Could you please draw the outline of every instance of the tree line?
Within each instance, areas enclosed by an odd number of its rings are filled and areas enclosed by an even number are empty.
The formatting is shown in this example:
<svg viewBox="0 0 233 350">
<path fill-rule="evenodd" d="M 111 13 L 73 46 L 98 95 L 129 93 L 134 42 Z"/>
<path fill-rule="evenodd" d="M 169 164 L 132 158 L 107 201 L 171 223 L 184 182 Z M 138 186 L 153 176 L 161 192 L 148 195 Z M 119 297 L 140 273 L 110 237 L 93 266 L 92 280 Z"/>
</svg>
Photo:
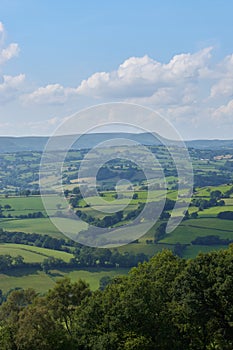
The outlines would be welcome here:
<svg viewBox="0 0 233 350">
<path fill-rule="evenodd" d="M 101 290 L 91 291 L 87 283 L 82 280 L 72 282 L 66 278 L 58 281 L 53 288 L 45 296 L 40 296 L 33 289 L 12 291 L 0 307 L 0 349 L 5 350 L 74 350 L 150 350 L 154 349 L 163 350 L 171 349 L 176 350 L 189 350 L 233 349 L 233 280 L 232 276 L 233 266 L 233 246 L 225 250 L 203 254 L 199 254 L 196 258 L 186 261 L 166 250 L 153 257 L 149 262 L 145 262 L 132 269 L 127 276 L 116 277 L 107 283 Z"/>
<path fill-rule="evenodd" d="M 46 268 L 47 271 L 53 268 L 66 267 L 74 268 L 81 267 L 131 267 L 136 266 L 140 262 L 147 261 L 148 257 L 144 253 L 120 252 L 116 249 L 112 249 L 94 248 L 83 245 L 72 240 L 66 240 L 62 238 L 55 238 L 48 235 L 43 235 L 35 233 L 30 234 L 22 232 L 10 232 L 0 229 L 0 243 L 8 243 L 21 244 L 45 248 L 67 252 L 73 254 L 73 257 L 67 263 L 61 259 L 56 259 L 46 258 L 45 261 L 49 267 Z M 41 268 L 41 263 L 29 263 L 26 266 L 24 262 L 24 267 L 31 266 Z"/>
</svg>

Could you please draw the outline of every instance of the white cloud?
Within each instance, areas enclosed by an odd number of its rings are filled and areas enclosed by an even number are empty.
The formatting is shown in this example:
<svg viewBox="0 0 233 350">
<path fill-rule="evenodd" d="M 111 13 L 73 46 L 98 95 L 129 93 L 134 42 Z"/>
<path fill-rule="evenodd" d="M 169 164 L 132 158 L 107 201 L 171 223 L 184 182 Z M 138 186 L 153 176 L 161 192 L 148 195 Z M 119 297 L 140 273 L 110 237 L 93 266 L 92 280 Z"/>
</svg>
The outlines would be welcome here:
<svg viewBox="0 0 233 350">
<path fill-rule="evenodd" d="M 193 95 L 189 92 L 194 89 L 194 85 L 205 75 L 208 70 L 208 61 L 210 60 L 212 48 L 206 48 L 193 54 L 188 53 L 186 54 L 175 55 L 167 64 L 159 62 L 146 55 L 142 57 L 131 57 L 123 62 L 116 71 L 108 72 L 98 72 L 94 74 L 87 79 L 82 81 L 78 87 L 65 87 L 59 84 L 50 84 L 39 88 L 23 97 L 24 103 L 53 104 L 65 103 L 71 96 L 87 96 L 93 98 L 108 98 L 135 99 L 147 103 L 166 104 L 179 103 L 180 98 L 185 104 Z"/>
<path fill-rule="evenodd" d="M 23 74 L 16 75 L 18 76 L 3 75 L 3 81 L 4 82 L 0 83 L 0 100 L 3 104 L 4 103 L 10 100 L 14 97 L 15 97 L 25 80 L 25 75 Z"/>
<path fill-rule="evenodd" d="M 4 47 L 5 39 L 5 30 L 4 26 L 2 22 L 0 22 L 0 65 L 1 65 L 8 61 L 12 58 L 18 55 L 19 51 L 19 47 L 17 43 L 12 43 L 10 44 L 6 47 Z"/>
<path fill-rule="evenodd" d="M 7 47 L 1 50 L 0 51 L 0 65 L 8 61 L 12 58 L 18 55 L 19 51 L 19 47 L 18 44 L 14 43 L 12 43 Z"/>
<path fill-rule="evenodd" d="M 224 120 L 225 117 L 231 117 L 233 122 L 233 99 L 231 99 L 227 104 L 219 106 L 218 108 L 213 111 L 212 115 L 214 119 L 219 120 Z"/>
<path fill-rule="evenodd" d="M 194 54 L 182 54 L 174 56 L 169 63 L 164 64 L 154 60 L 146 55 L 143 57 L 131 57 L 121 64 L 117 70 L 109 73 L 105 72 L 96 73 L 87 79 L 82 81 L 78 88 L 78 92 L 83 95 L 98 97 L 112 97 L 119 98 L 124 97 L 129 98 L 151 96 L 160 88 L 175 86 L 178 84 L 185 83 L 188 79 L 188 83 L 197 81 L 205 72 L 207 68 L 208 62 L 210 60 L 212 48 L 206 48 Z"/>
<path fill-rule="evenodd" d="M 95 98 L 105 102 L 120 99 L 126 101 L 140 104 L 151 107 L 175 123 L 177 127 L 190 129 L 190 135 L 194 127 L 196 131 L 207 128 L 214 123 L 218 128 L 221 121 L 233 119 L 233 55 L 229 55 L 219 62 L 212 63 L 212 47 L 193 53 L 183 53 L 176 55 L 167 63 L 162 63 L 146 55 L 142 57 L 131 57 L 126 60 L 115 70 L 107 72 L 97 72 L 81 82 L 77 87 L 66 87 L 60 84 L 48 84 L 21 97 L 24 104 L 38 104 L 45 105 L 64 104 L 71 101 L 71 97 L 88 98 L 91 104 Z"/>
<path fill-rule="evenodd" d="M 233 95 L 233 54 L 225 57 L 225 58 L 221 63 L 217 65 L 218 78 L 215 84 L 212 86 L 211 91 L 210 97 L 213 98 L 225 96 L 225 97 L 229 97 Z"/>
<path fill-rule="evenodd" d="M 77 94 L 77 90 L 73 88 L 66 88 L 59 84 L 50 84 L 44 87 L 40 87 L 31 93 L 27 94 L 25 94 L 22 98 L 23 103 L 28 104 L 34 103 L 37 104 L 62 104 L 66 102 L 68 98 L 69 97 L 74 95 Z"/>
<path fill-rule="evenodd" d="M 5 31 L 3 23 L 0 21 L 0 49 L 1 47 L 4 43 L 5 37 Z"/>
<path fill-rule="evenodd" d="M 4 75 L 0 75 L 0 102 L 3 103 L 7 102 L 13 99 L 18 95 L 19 89 L 22 85 L 25 79 L 25 75 L 23 74 L 15 75 L 17 76 L 6 75 L 2 74 Z M 0 67 L 5 63 L 14 57 L 18 55 L 19 51 L 19 47 L 17 43 L 11 43 L 7 46 L 5 48 L 5 31 L 4 26 L 2 22 L 0 22 Z"/>
</svg>

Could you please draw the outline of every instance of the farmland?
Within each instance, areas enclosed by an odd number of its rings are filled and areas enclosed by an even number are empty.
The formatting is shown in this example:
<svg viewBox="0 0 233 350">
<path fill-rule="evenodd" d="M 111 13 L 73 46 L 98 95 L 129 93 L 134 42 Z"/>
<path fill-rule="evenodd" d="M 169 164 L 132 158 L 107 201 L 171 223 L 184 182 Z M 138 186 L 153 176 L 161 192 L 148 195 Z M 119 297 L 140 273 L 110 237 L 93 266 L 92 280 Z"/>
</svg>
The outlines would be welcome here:
<svg viewBox="0 0 233 350">
<path fill-rule="evenodd" d="M 124 275 L 128 273 L 128 269 L 86 269 L 74 270 L 70 269 L 56 270 L 51 270 L 50 274 L 46 274 L 45 272 L 36 270 L 32 268 L 30 269 L 21 269 L 13 273 L 1 274 L 0 275 L 1 290 L 5 293 L 14 288 L 21 288 L 25 289 L 29 288 L 33 288 L 39 293 L 44 294 L 47 290 L 55 285 L 55 282 L 66 276 L 70 278 L 72 281 L 76 281 L 81 278 L 89 283 L 92 290 L 97 290 L 99 287 L 99 283 L 101 278 L 106 276 L 113 277 L 119 275 Z"/>
<path fill-rule="evenodd" d="M 47 258 L 53 256 L 51 257 L 59 258 L 67 262 L 72 258 L 72 254 L 66 253 L 67 252 L 56 251 L 39 247 L 29 246 L 21 244 L 0 244 L 0 255 L 4 255 L 7 254 L 14 256 L 15 256 L 19 255 L 23 257 L 25 262 L 34 263 L 43 261 L 45 257 Z"/>
<path fill-rule="evenodd" d="M 134 261 L 142 261 L 145 257 L 149 258 L 163 249 L 169 249 L 185 258 L 195 257 L 199 252 L 205 252 L 226 247 L 233 238 L 233 228 L 232 221 L 218 218 L 220 212 L 233 212 L 233 179 L 230 160 L 216 159 L 220 151 L 205 151 L 189 149 L 194 169 L 194 191 L 190 205 L 184 219 L 172 233 L 160 232 L 162 225 L 167 223 L 169 216 L 176 217 L 182 216 L 189 200 L 185 188 L 178 191 L 178 179 L 174 165 L 165 149 L 159 145 L 150 149 L 156 154 L 165 172 L 166 188 L 163 187 L 161 178 L 145 180 L 140 169 L 131 162 L 121 159 L 117 162 L 109 162 L 103 168 L 97 179 L 97 193 L 82 198 L 79 191 L 80 185 L 85 184 L 88 178 L 76 179 L 81 160 L 88 150 L 68 152 L 63 169 L 62 186 L 58 184 L 56 173 L 43 178 L 46 193 L 41 197 L 39 189 L 39 168 L 41 152 L 23 152 L 1 155 L 0 174 L 1 178 L 0 197 L 0 229 L 7 232 L 7 239 L 0 244 L 0 256 L 23 257 L 23 265 L 1 273 L 0 278 L 0 287 L 4 292 L 15 287 L 33 287 L 40 292 L 44 292 L 53 285 L 58 278 L 68 274 L 73 280 L 80 277 L 89 281 L 92 289 L 97 289 L 101 278 L 105 276 L 114 276 L 128 271 L 129 266 L 133 266 Z M 91 221 L 102 227 L 109 222 L 107 229 L 115 230 L 116 238 L 130 236 L 134 229 L 131 225 L 132 219 L 148 203 L 159 203 L 166 197 L 168 201 L 160 219 L 150 228 L 146 234 L 129 244 L 110 249 L 112 254 L 120 254 L 118 258 L 99 263 L 98 253 L 88 264 L 88 256 L 94 254 L 95 250 L 81 252 L 79 244 L 68 239 L 87 232 Z M 122 206 L 124 209 L 118 218 L 107 212 L 108 208 L 117 212 Z M 69 215 L 70 208 L 82 216 L 81 222 Z M 52 265 L 45 269 L 43 264 L 46 259 L 55 259 Z M 29 236 L 22 237 L 22 233 L 39 236 L 34 240 L 27 242 Z M 217 241 L 213 244 L 208 242 L 209 236 L 217 236 Z M 9 237 L 16 234 L 21 232 L 20 241 Z M 115 184 L 125 178 L 132 184 L 120 182 L 116 190 Z M 138 227 L 146 227 L 147 219 L 143 219 Z M 175 201 L 180 205 L 176 210 L 171 209 Z M 199 238 L 207 238 L 207 241 L 196 242 Z M 62 267 L 57 265 L 62 261 L 66 264 Z M 148 184 L 152 187 L 148 196 Z M 48 236 L 56 240 L 50 242 Z M 61 193 L 67 194 L 65 199 Z M 214 199 L 216 193 L 221 193 Z M 59 247 L 55 247 L 59 241 Z"/>
</svg>

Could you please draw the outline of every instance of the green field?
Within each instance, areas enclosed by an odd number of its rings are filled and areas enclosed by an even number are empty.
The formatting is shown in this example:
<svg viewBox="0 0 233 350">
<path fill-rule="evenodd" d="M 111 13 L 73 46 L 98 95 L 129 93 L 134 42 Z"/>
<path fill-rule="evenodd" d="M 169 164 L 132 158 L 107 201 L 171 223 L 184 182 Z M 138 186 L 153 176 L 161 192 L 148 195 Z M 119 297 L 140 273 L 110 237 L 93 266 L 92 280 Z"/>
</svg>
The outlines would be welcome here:
<svg viewBox="0 0 233 350">
<path fill-rule="evenodd" d="M 24 258 L 24 262 L 27 263 L 34 263 L 41 262 L 45 259 L 49 257 L 55 257 L 55 258 L 64 260 L 65 262 L 69 262 L 71 258 L 73 258 L 72 254 L 66 252 L 60 251 L 44 248 L 32 246 L 20 244 L 16 244 L 7 243 L 3 244 L 0 244 L 0 255 L 6 255 L 6 254 L 10 255 L 14 257 L 18 255 L 20 255 Z"/>
<path fill-rule="evenodd" d="M 0 196 L 0 205 L 4 207 L 6 204 L 10 205 L 12 209 L 7 211 L 3 210 L 4 215 L 5 214 L 11 214 L 12 216 L 31 213 L 41 211 L 46 216 L 46 212 L 43 203 L 42 198 L 39 196 L 27 196 L 29 197 L 21 196 L 11 196 L 6 198 L 2 196 L 1 198 Z M 63 199 L 58 196 L 51 195 L 49 196 L 44 196 L 45 201 L 46 199 L 47 206 L 47 210 L 50 216 L 51 215 L 52 215 L 58 210 L 56 206 L 59 203 L 64 206 L 65 203 Z"/>
<path fill-rule="evenodd" d="M 228 239 L 233 239 L 233 225 L 231 220 L 223 220 L 215 218 L 199 218 L 201 219 L 196 219 L 184 221 L 171 233 L 166 235 L 164 239 L 161 240 L 162 243 L 166 243 L 173 244 L 177 243 L 177 242 L 185 244 L 189 243 L 197 237 L 204 237 L 210 235 L 216 235 L 221 238 Z"/>
<path fill-rule="evenodd" d="M 198 215 L 201 217 L 216 217 L 220 212 L 229 211 L 233 211 L 233 205 L 226 205 L 222 207 L 214 207 L 208 208 L 202 211 L 198 212 Z"/>
<path fill-rule="evenodd" d="M 220 245 L 211 246 L 199 245 L 190 245 L 192 246 L 187 246 L 183 254 L 183 258 L 187 259 L 194 258 L 200 253 L 207 253 L 213 251 L 222 249 L 226 249 L 226 246 Z"/>
<path fill-rule="evenodd" d="M 49 218 L 37 218 L 35 219 L 2 219 L 0 222 L 0 227 L 8 231 L 20 231 L 28 233 L 32 233 L 47 234 L 52 236 L 53 237 L 63 237 L 62 233 L 53 225 Z"/>
<path fill-rule="evenodd" d="M 21 269 L 13 272 L 11 271 L 7 274 L 0 274 L 0 289 L 5 293 L 12 288 L 22 288 L 24 289 L 31 288 L 35 289 L 38 293 L 45 293 L 49 289 L 53 287 L 56 281 L 63 277 L 67 276 L 71 278 L 72 281 L 76 281 L 81 278 L 85 280 L 89 283 L 92 290 L 95 290 L 99 288 L 99 281 L 103 276 L 107 276 L 114 277 L 114 276 L 127 274 L 128 269 L 96 269 L 92 269 L 70 270 L 69 269 L 57 270 L 51 270 L 51 274 L 46 274 L 41 271 L 36 271 L 33 269 Z"/>
<path fill-rule="evenodd" d="M 197 237 L 215 235 L 225 239 L 233 239 L 233 222 L 229 220 L 221 220 L 217 218 L 218 212 L 233 211 L 233 197 L 224 199 L 226 206 L 215 206 L 202 210 L 194 206 L 189 206 L 188 213 L 198 212 L 198 218 L 185 220 L 171 233 L 167 234 L 154 245 L 154 237 L 156 230 L 164 221 L 159 220 L 143 237 L 139 237 L 139 230 L 143 231 L 147 227 L 147 223 L 144 219 L 136 226 L 119 226 L 126 223 L 125 218 L 128 213 L 138 208 L 139 204 L 152 201 L 156 202 L 162 199 L 166 194 L 169 199 L 181 202 L 189 202 L 185 195 L 186 190 L 181 190 L 178 195 L 176 188 L 178 181 L 174 168 L 167 152 L 162 147 L 156 150 L 159 161 L 167 171 L 166 181 L 168 190 L 163 192 L 160 178 L 150 179 L 149 183 L 154 186 L 149 197 L 145 186 L 149 184 L 132 174 L 132 186 L 125 185 L 119 186 L 121 197 L 115 201 L 116 192 L 114 187 L 119 178 L 114 176 L 106 180 L 100 180 L 98 186 L 103 203 L 99 203 L 99 197 L 93 196 L 79 201 L 75 206 L 74 211 L 79 209 L 84 213 L 95 218 L 103 219 L 108 214 L 105 209 L 119 210 L 119 205 L 126 205 L 123 220 L 114 224 L 114 242 L 125 241 L 126 237 L 138 236 L 138 243 L 133 243 L 117 248 L 120 253 L 144 254 L 149 258 L 163 249 L 169 249 L 174 250 L 176 243 L 188 244 L 183 253 L 183 258 L 190 258 L 195 256 L 200 252 L 204 252 L 227 247 L 222 245 L 212 246 L 191 245 L 191 242 Z M 49 190 L 54 189 L 57 194 L 44 196 L 47 206 L 46 212 L 41 197 L 35 194 L 27 196 L 20 191 L 20 195 L 16 196 L 21 185 L 14 185 L 16 179 L 25 185 L 21 189 L 27 189 L 27 182 L 34 185 L 38 184 L 38 180 L 32 178 L 39 168 L 39 161 L 40 155 L 35 153 L 26 155 L 10 154 L 2 156 L 6 164 L 2 168 L 0 174 L 2 180 L 7 179 L 7 185 L 12 168 L 18 170 L 17 179 L 12 178 L 12 184 L 2 188 L 0 199 L 2 214 L 0 221 L 0 228 L 9 231 L 17 231 L 47 235 L 57 238 L 76 238 L 79 232 L 87 229 L 87 223 L 63 217 L 69 203 L 60 195 L 61 187 L 56 181 L 57 177 L 55 173 L 51 173 L 44 180 Z M 31 287 L 42 293 L 53 286 L 56 280 L 67 274 L 73 280 L 80 278 L 87 280 L 93 290 L 98 288 L 100 278 L 107 275 L 112 276 L 126 273 L 128 269 L 111 269 L 51 270 L 49 274 L 31 269 L 19 268 L 0 275 L 0 287 L 4 292 L 14 287 Z M 195 191 L 193 198 L 209 200 L 211 191 L 220 190 L 223 194 L 232 188 L 232 176 L 229 170 L 221 170 L 225 163 L 224 159 L 217 162 L 212 159 L 202 160 L 202 154 L 194 151 L 193 166 L 195 175 L 208 177 L 206 181 L 195 184 Z M 52 256 L 68 262 L 73 256 L 64 252 L 20 244 L 10 244 L 0 244 L 0 255 L 8 254 L 14 257 L 20 254 L 26 263 L 41 263 L 46 258 Z M 65 162 L 64 171 L 67 180 L 63 189 L 72 189 L 78 186 L 76 175 L 82 152 L 77 152 L 77 160 L 72 153 L 73 159 Z M 211 172 L 216 172 L 212 176 L 212 181 L 219 175 L 227 175 L 227 181 L 223 180 L 219 186 L 207 186 Z M 42 211 L 44 218 L 15 218 L 20 215 L 26 215 Z M 185 204 L 175 211 L 169 211 L 174 216 L 183 216 Z M 111 169 L 117 172 L 119 168 L 117 164 L 113 164 Z M 125 162 L 122 166 L 122 173 L 127 169 L 128 165 Z M 66 198 L 70 199 L 75 194 L 70 192 Z M 134 192 L 139 196 L 132 200 Z M 7 203 L 11 208 L 3 208 Z M 90 203 L 90 207 L 83 207 Z M 103 151 L 109 153 L 109 149 Z M 84 184 L 87 178 L 83 178 Z M 112 235 L 107 233 L 105 237 Z"/>
<path fill-rule="evenodd" d="M 151 257 L 164 249 L 169 249 L 173 250 L 173 245 L 160 243 L 159 244 L 155 244 L 137 243 L 133 243 L 126 245 L 118 248 L 119 252 L 124 253 L 122 252 L 137 253 L 143 253 L 149 257 Z"/>
<path fill-rule="evenodd" d="M 214 186 L 210 186 L 199 188 L 196 189 L 196 194 L 194 195 L 201 197 L 208 197 L 210 196 L 210 192 L 213 191 L 218 190 L 224 193 L 229 190 L 232 186 L 233 185 L 229 185 L 225 184 L 226 185 Z"/>
</svg>

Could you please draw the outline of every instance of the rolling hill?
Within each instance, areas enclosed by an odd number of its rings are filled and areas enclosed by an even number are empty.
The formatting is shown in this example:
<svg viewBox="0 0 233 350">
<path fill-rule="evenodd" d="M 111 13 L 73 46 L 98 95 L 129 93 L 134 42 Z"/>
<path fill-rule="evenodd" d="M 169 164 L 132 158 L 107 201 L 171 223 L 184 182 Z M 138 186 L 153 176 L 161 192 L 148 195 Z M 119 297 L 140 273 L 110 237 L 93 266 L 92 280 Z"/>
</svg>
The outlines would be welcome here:
<svg viewBox="0 0 233 350">
<path fill-rule="evenodd" d="M 80 135 L 75 135 L 76 140 L 71 147 L 71 149 L 75 149 L 92 148 L 98 144 L 105 141 L 116 138 L 129 139 L 145 145 L 161 145 L 159 138 L 149 133 L 142 133 L 138 134 L 132 133 L 90 133 L 92 134 Z M 30 136 L 26 137 L 0 137 L 0 153 L 6 153 L 28 151 L 42 151 L 49 140 L 49 136 Z M 233 149 L 233 140 L 221 140 L 215 139 L 213 140 L 195 140 L 185 141 L 187 147 L 190 147 L 200 149 Z M 74 135 L 66 135 L 62 136 L 56 136 L 55 139 L 54 147 L 61 149 L 66 149 L 66 144 L 71 142 L 74 138 Z M 166 143 L 172 145 L 177 144 L 177 141 L 162 139 Z"/>
</svg>

